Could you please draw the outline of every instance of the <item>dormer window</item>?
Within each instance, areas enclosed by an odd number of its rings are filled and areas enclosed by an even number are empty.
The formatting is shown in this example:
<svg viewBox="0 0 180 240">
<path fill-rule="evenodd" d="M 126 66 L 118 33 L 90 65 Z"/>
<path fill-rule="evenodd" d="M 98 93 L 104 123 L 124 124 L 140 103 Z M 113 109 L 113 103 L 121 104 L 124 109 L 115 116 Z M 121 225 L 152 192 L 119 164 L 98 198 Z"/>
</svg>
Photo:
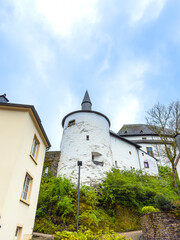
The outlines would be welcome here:
<svg viewBox="0 0 180 240">
<path fill-rule="evenodd" d="M 72 120 L 68 122 L 68 127 L 75 125 L 75 120 Z"/>
<path fill-rule="evenodd" d="M 140 133 L 143 133 L 143 130 L 141 130 Z"/>
<path fill-rule="evenodd" d="M 123 132 L 126 134 L 127 134 L 127 131 Z"/>
</svg>

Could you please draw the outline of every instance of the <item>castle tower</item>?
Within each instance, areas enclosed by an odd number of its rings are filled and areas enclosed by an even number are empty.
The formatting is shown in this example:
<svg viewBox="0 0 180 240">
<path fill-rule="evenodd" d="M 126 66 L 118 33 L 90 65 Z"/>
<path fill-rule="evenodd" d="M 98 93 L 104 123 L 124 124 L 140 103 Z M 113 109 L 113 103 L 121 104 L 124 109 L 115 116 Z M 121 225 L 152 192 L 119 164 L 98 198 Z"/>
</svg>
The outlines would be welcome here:
<svg viewBox="0 0 180 240">
<path fill-rule="evenodd" d="M 62 126 L 64 129 L 61 144 L 61 155 L 59 164 L 58 169 L 58 174 L 66 177 L 71 178 L 74 183 L 77 183 L 78 173 L 77 161 L 82 161 L 81 174 L 81 184 L 93 185 L 100 182 L 105 176 L 105 173 L 110 170 L 113 165 L 112 160 L 112 154 L 110 144 L 110 135 L 109 131 L 110 123 L 109 119 L 104 115 L 102 113 L 91 110 L 92 104 L 87 90 L 81 105 L 83 109 L 76 111 L 72 112 L 68 114 L 63 118 L 62 122 Z"/>
</svg>

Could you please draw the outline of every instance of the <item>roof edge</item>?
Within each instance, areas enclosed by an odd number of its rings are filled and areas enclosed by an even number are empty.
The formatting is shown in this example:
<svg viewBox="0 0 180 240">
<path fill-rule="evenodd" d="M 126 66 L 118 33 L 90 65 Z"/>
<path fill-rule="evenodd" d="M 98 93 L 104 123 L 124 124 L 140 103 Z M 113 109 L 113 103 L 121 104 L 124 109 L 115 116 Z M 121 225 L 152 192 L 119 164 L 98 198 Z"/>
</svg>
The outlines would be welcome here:
<svg viewBox="0 0 180 240">
<path fill-rule="evenodd" d="M 76 110 L 78 111 L 74 111 L 66 115 L 62 120 L 62 126 L 64 129 L 64 123 L 67 117 L 68 117 L 73 114 L 78 113 L 88 112 L 89 113 L 94 113 L 103 117 L 106 119 L 109 125 L 109 128 L 111 124 L 109 119 L 108 118 L 108 117 L 101 113 L 96 111 L 88 110 Z"/>
<path fill-rule="evenodd" d="M 32 105 L 21 104 L 11 103 L 0 103 L 0 106 L 6 107 L 19 108 L 31 109 L 32 112 L 37 122 L 44 137 L 46 141 L 48 146 L 47 148 L 50 148 L 51 146 L 51 144 L 48 138 L 43 126 L 41 122 L 41 120 L 34 106 Z"/>
</svg>

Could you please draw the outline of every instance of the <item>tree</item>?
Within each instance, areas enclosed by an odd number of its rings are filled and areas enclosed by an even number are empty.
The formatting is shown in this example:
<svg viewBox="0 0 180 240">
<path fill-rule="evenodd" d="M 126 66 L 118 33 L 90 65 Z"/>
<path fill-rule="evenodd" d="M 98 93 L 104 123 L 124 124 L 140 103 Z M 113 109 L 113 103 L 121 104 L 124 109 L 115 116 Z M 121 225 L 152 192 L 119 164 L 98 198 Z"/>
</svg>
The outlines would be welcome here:
<svg viewBox="0 0 180 240">
<path fill-rule="evenodd" d="M 177 158 L 177 147 L 176 142 L 174 137 L 180 130 L 180 102 L 179 100 L 171 102 L 168 106 L 159 103 L 155 104 L 147 113 L 146 117 L 146 121 L 152 131 L 160 137 L 161 141 L 164 146 L 164 153 L 169 160 L 171 164 L 173 170 L 174 180 L 174 184 L 177 188 L 176 179 L 176 174 L 174 166 L 176 158 Z"/>
</svg>

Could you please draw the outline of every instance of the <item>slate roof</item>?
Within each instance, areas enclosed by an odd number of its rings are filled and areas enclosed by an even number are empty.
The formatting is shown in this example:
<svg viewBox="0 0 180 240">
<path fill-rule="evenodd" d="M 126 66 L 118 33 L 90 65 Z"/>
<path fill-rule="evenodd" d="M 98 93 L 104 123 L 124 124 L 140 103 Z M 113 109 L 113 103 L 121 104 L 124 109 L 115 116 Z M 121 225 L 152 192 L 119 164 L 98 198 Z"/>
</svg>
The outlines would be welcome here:
<svg viewBox="0 0 180 240">
<path fill-rule="evenodd" d="M 150 127 L 150 125 L 144 124 L 126 124 L 128 125 L 123 125 L 123 126 L 119 131 L 117 134 L 124 137 L 125 136 L 135 136 L 152 135 L 157 135 Z M 173 135 L 173 131 L 169 129 L 166 129 L 166 134 L 171 136 Z"/>
</svg>

